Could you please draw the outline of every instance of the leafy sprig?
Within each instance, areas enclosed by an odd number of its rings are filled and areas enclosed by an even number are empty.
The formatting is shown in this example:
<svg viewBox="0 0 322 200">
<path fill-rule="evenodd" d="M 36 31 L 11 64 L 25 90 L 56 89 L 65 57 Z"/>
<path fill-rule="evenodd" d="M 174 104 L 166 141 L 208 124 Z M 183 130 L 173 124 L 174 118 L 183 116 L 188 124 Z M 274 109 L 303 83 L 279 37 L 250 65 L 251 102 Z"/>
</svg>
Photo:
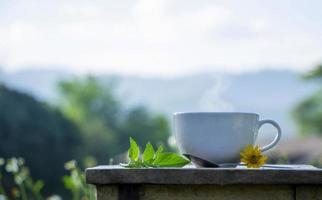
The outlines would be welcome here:
<svg viewBox="0 0 322 200">
<path fill-rule="evenodd" d="M 137 144 L 135 140 L 132 138 L 130 138 L 130 147 L 128 150 L 129 163 L 125 164 L 121 164 L 121 166 L 129 168 L 148 168 L 169 167 L 182 167 L 190 163 L 190 162 L 191 161 L 184 157 L 179 154 L 170 152 L 164 152 L 164 148 L 161 144 L 155 152 L 155 150 L 153 146 L 150 142 L 147 143 L 142 155 L 140 155 L 140 148 Z"/>
</svg>

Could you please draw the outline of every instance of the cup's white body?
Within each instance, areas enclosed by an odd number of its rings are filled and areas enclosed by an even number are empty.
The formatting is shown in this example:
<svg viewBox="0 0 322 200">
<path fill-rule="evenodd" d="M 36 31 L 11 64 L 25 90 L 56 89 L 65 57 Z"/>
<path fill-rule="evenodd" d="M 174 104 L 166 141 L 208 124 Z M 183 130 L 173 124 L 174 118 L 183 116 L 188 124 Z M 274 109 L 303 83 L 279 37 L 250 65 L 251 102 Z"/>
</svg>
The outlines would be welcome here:
<svg viewBox="0 0 322 200">
<path fill-rule="evenodd" d="M 240 160 L 240 151 L 248 145 L 254 145 L 257 137 L 259 120 L 259 115 L 252 113 L 222 113 L 208 112 L 210 113 L 201 112 L 199 113 L 174 113 L 174 131 L 177 144 L 181 153 L 198 157 L 199 158 L 204 159 L 217 164 L 230 163 L 238 163 Z"/>
</svg>

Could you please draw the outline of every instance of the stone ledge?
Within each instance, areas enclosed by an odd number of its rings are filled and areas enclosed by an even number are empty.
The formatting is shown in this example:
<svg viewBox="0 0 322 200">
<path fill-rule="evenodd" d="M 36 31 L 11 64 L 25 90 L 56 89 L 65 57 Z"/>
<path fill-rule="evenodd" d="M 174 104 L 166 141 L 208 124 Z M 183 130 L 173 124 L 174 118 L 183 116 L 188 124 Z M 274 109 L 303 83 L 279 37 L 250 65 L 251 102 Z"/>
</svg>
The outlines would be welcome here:
<svg viewBox="0 0 322 200">
<path fill-rule="evenodd" d="M 87 183 L 98 185 L 132 184 L 185 184 L 189 185 L 200 184 L 226 185 L 235 184 L 284 184 L 291 185 L 322 184 L 322 170 L 309 166 L 304 165 L 291 168 L 284 167 L 278 168 L 250 169 L 240 168 L 168 168 L 146 169 L 128 169 L 117 166 L 100 166 L 86 169 L 86 177 Z"/>
</svg>

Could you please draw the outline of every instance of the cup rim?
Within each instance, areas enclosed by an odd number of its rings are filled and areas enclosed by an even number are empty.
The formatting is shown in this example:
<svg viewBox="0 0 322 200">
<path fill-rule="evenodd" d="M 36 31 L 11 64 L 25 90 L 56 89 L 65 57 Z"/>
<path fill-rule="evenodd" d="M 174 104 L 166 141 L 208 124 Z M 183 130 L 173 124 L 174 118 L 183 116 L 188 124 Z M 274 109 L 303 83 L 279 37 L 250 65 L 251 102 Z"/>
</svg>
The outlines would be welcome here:
<svg viewBox="0 0 322 200">
<path fill-rule="evenodd" d="M 246 112 L 175 112 L 174 111 L 173 116 L 182 115 L 196 115 L 200 114 L 217 115 L 247 115 L 258 116 L 260 115 L 256 113 Z"/>
</svg>

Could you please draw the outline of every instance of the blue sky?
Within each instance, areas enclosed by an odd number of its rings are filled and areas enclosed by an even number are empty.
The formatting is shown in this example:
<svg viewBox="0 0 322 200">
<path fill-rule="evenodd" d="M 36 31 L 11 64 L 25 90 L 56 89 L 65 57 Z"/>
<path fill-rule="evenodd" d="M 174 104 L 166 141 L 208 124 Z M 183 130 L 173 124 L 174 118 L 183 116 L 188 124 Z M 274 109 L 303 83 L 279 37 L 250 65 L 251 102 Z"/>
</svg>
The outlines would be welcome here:
<svg viewBox="0 0 322 200">
<path fill-rule="evenodd" d="M 73 0 L 66 1 L 34 0 L 25 1 L 11 0 L 0 0 L 0 64 L 5 71 L 16 71 L 35 67 L 43 69 L 50 69 L 60 66 L 69 71 L 80 73 L 118 73 L 125 74 L 169 76 L 210 70 L 214 71 L 236 73 L 266 69 L 288 69 L 300 71 L 307 70 L 322 60 L 322 23 L 321 1 L 272 0 L 268 1 L 242 0 L 221 1 L 191 0 L 93 0 L 89 1 Z"/>
</svg>

